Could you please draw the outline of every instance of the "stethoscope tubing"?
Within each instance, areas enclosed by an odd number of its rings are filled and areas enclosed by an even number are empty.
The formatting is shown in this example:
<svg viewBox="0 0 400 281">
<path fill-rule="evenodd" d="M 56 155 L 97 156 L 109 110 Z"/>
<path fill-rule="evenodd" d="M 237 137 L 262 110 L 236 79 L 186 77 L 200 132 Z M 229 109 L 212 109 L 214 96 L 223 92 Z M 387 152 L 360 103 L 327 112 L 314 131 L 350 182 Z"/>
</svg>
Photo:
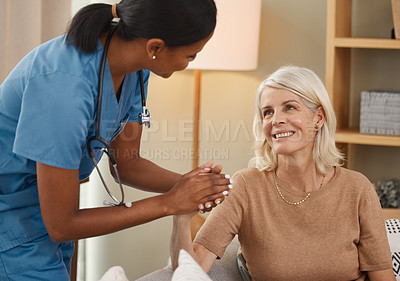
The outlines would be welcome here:
<svg viewBox="0 0 400 281">
<path fill-rule="evenodd" d="M 96 127 L 95 136 L 96 138 L 100 138 L 100 130 L 101 110 L 102 105 L 103 87 L 104 77 L 105 67 L 107 56 L 109 45 L 112 37 L 116 29 L 114 26 L 110 31 L 107 37 L 104 48 L 102 56 L 99 74 L 98 91 L 97 111 L 96 122 Z"/>
<path fill-rule="evenodd" d="M 95 135 L 88 140 L 87 147 L 89 153 L 102 182 L 104 187 L 109 195 L 116 203 L 111 203 L 107 201 L 104 201 L 104 204 L 113 206 L 124 205 L 128 207 L 132 206 L 132 202 L 124 203 L 124 199 L 125 197 L 123 187 L 121 183 L 117 167 L 116 159 L 114 157 L 108 142 L 100 136 L 100 124 L 101 118 L 102 102 L 104 78 L 105 67 L 109 45 L 112 37 L 117 27 L 113 26 L 110 30 L 105 43 L 104 47 L 101 61 L 100 65 L 98 89 L 97 112 L 95 130 Z M 111 192 L 107 186 L 104 179 L 101 174 L 96 161 L 91 145 L 93 141 L 98 141 L 104 146 L 101 150 L 109 156 L 110 161 L 115 173 L 116 180 L 119 185 L 121 193 L 121 201 L 118 200 Z M 149 128 L 151 119 L 149 110 L 146 107 L 146 100 L 145 96 L 144 87 L 143 70 L 138 71 L 140 83 L 142 111 L 139 115 L 139 121 L 140 125 L 144 124 L 145 126 Z"/>
<path fill-rule="evenodd" d="M 105 67 L 109 45 L 112 37 L 116 29 L 115 27 L 112 27 L 107 37 L 104 47 L 101 61 L 100 66 L 98 88 L 97 113 L 95 131 L 95 135 L 88 140 L 87 147 L 89 153 L 102 182 L 105 189 L 109 196 L 113 199 L 116 204 L 105 201 L 103 202 L 108 205 L 116 206 L 124 204 L 124 200 L 125 196 L 118 172 L 116 160 L 113 155 L 110 147 L 107 141 L 100 137 L 100 126 L 102 105 L 103 87 Z M 104 146 L 101 150 L 108 155 L 112 166 L 116 174 L 116 179 L 120 189 L 121 195 L 121 201 L 118 200 L 111 192 L 107 186 L 97 164 L 91 145 L 93 141 L 98 141 Z M 142 94 L 142 105 L 143 101 L 144 94 Z"/>
</svg>

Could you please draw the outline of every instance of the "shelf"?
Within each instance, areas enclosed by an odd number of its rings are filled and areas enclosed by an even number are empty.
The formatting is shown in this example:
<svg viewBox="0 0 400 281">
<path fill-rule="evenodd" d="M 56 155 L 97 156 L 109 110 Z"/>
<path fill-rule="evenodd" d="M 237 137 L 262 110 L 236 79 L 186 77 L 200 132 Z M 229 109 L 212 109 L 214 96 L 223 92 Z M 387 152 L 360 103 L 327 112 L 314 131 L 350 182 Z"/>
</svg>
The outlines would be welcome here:
<svg viewBox="0 0 400 281">
<path fill-rule="evenodd" d="M 369 38 L 361 38 L 337 37 L 335 38 L 334 39 L 334 46 L 336 47 L 347 48 L 361 48 L 382 49 L 400 49 L 400 40 L 398 39 L 391 39 Z"/>
<path fill-rule="evenodd" d="M 383 208 L 383 214 L 385 219 L 400 219 L 400 209 L 394 208 Z"/>
<path fill-rule="evenodd" d="M 391 146 L 400 147 L 400 136 L 377 135 L 364 134 L 360 134 L 359 131 L 354 129 L 352 130 L 337 130 L 335 138 L 336 142 L 343 143 L 355 144 L 370 145 L 387 146 Z"/>
</svg>

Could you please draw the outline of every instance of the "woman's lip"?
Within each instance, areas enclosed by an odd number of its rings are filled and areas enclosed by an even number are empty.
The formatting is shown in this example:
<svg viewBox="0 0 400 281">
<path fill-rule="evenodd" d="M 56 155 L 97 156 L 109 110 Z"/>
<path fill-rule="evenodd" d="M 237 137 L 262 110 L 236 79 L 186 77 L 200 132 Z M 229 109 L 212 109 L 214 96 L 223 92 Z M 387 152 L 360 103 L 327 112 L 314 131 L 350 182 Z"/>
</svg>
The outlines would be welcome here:
<svg viewBox="0 0 400 281">
<path fill-rule="evenodd" d="M 292 131 L 286 131 L 284 132 L 279 132 L 272 135 L 274 137 L 272 138 L 278 139 L 292 136 L 295 133 Z"/>
</svg>

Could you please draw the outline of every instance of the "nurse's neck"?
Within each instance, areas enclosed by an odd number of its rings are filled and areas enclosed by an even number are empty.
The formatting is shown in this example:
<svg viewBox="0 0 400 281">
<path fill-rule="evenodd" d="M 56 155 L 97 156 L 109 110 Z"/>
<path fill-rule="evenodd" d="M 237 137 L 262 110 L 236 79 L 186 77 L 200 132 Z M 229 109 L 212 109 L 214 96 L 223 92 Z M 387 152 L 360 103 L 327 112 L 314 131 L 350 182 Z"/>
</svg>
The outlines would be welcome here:
<svg viewBox="0 0 400 281">
<path fill-rule="evenodd" d="M 125 76 L 119 77 L 121 76 L 115 77 L 111 74 L 113 82 L 114 89 L 114 93 L 115 91 L 117 101 L 119 101 L 121 95 L 123 84 L 123 83 Z"/>
<path fill-rule="evenodd" d="M 123 81 L 118 89 L 115 89 L 115 85 L 114 84 L 114 88 L 116 96 L 117 101 L 119 102 L 122 90 L 123 85 Z"/>
<path fill-rule="evenodd" d="M 111 39 L 107 55 L 107 59 L 109 64 L 115 92 L 118 100 L 120 94 L 124 78 L 126 74 L 132 73 L 144 68 L 145 68 L 144 58 L 146 57 L 145 46 L 143 40 L 137 39 L 129 41 L 122 40 L 115 32 Z M 104 33 L 100 38 L 100 41 L 104 49 L 105 43 L 108 33 Z"/>
</svg>

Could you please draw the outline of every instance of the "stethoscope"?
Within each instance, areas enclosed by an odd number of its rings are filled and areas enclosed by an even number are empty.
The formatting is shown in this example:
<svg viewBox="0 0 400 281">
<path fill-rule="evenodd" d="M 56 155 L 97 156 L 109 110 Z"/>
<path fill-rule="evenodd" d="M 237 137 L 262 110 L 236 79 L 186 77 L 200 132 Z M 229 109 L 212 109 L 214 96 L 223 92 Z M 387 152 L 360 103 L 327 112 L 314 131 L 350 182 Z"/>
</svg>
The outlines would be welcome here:
<svg viewBox="0 0 400 281">
<path fill-rule="evenodd" d="M 99 73 L 98 93 L 96 122 L 95 131 L 95 135 L 88 140 L 87 147 L 89 153 L 105 189 L 114 202 L 114 203 L 105 200 L 103 204 L 112 206 L 125 205 L 127 208 L 132 206 L 132 202 L 124 202 L 125 196 L 123 187 L 119 175 L 115 158 L 108 142 L 100 136 L 100 128 L 101 112 L 103 89 L 104 74 L 107 55 L 108 50 L 111 39 L 116 29 L 114 26 L 110 31 L 107 37 L 103 51 Z M 94 141 L 99 141 L 104 147 L 100 150 L 107 154 L 113 168 L 116 182 L 119 184 L 121 195 L 121 200 L 118 200 L 111 192 L 107 186 L 104 179 L 101 174 L 91 145 Z M 140 83 L 141 96 L 142 110 L 139 114 L 139 124 L 149 128 L 151 123 L 150 111 L 146 107 L 146 102 L 144 90 L 143 70 L 138 71 Z"/>
</svg>

